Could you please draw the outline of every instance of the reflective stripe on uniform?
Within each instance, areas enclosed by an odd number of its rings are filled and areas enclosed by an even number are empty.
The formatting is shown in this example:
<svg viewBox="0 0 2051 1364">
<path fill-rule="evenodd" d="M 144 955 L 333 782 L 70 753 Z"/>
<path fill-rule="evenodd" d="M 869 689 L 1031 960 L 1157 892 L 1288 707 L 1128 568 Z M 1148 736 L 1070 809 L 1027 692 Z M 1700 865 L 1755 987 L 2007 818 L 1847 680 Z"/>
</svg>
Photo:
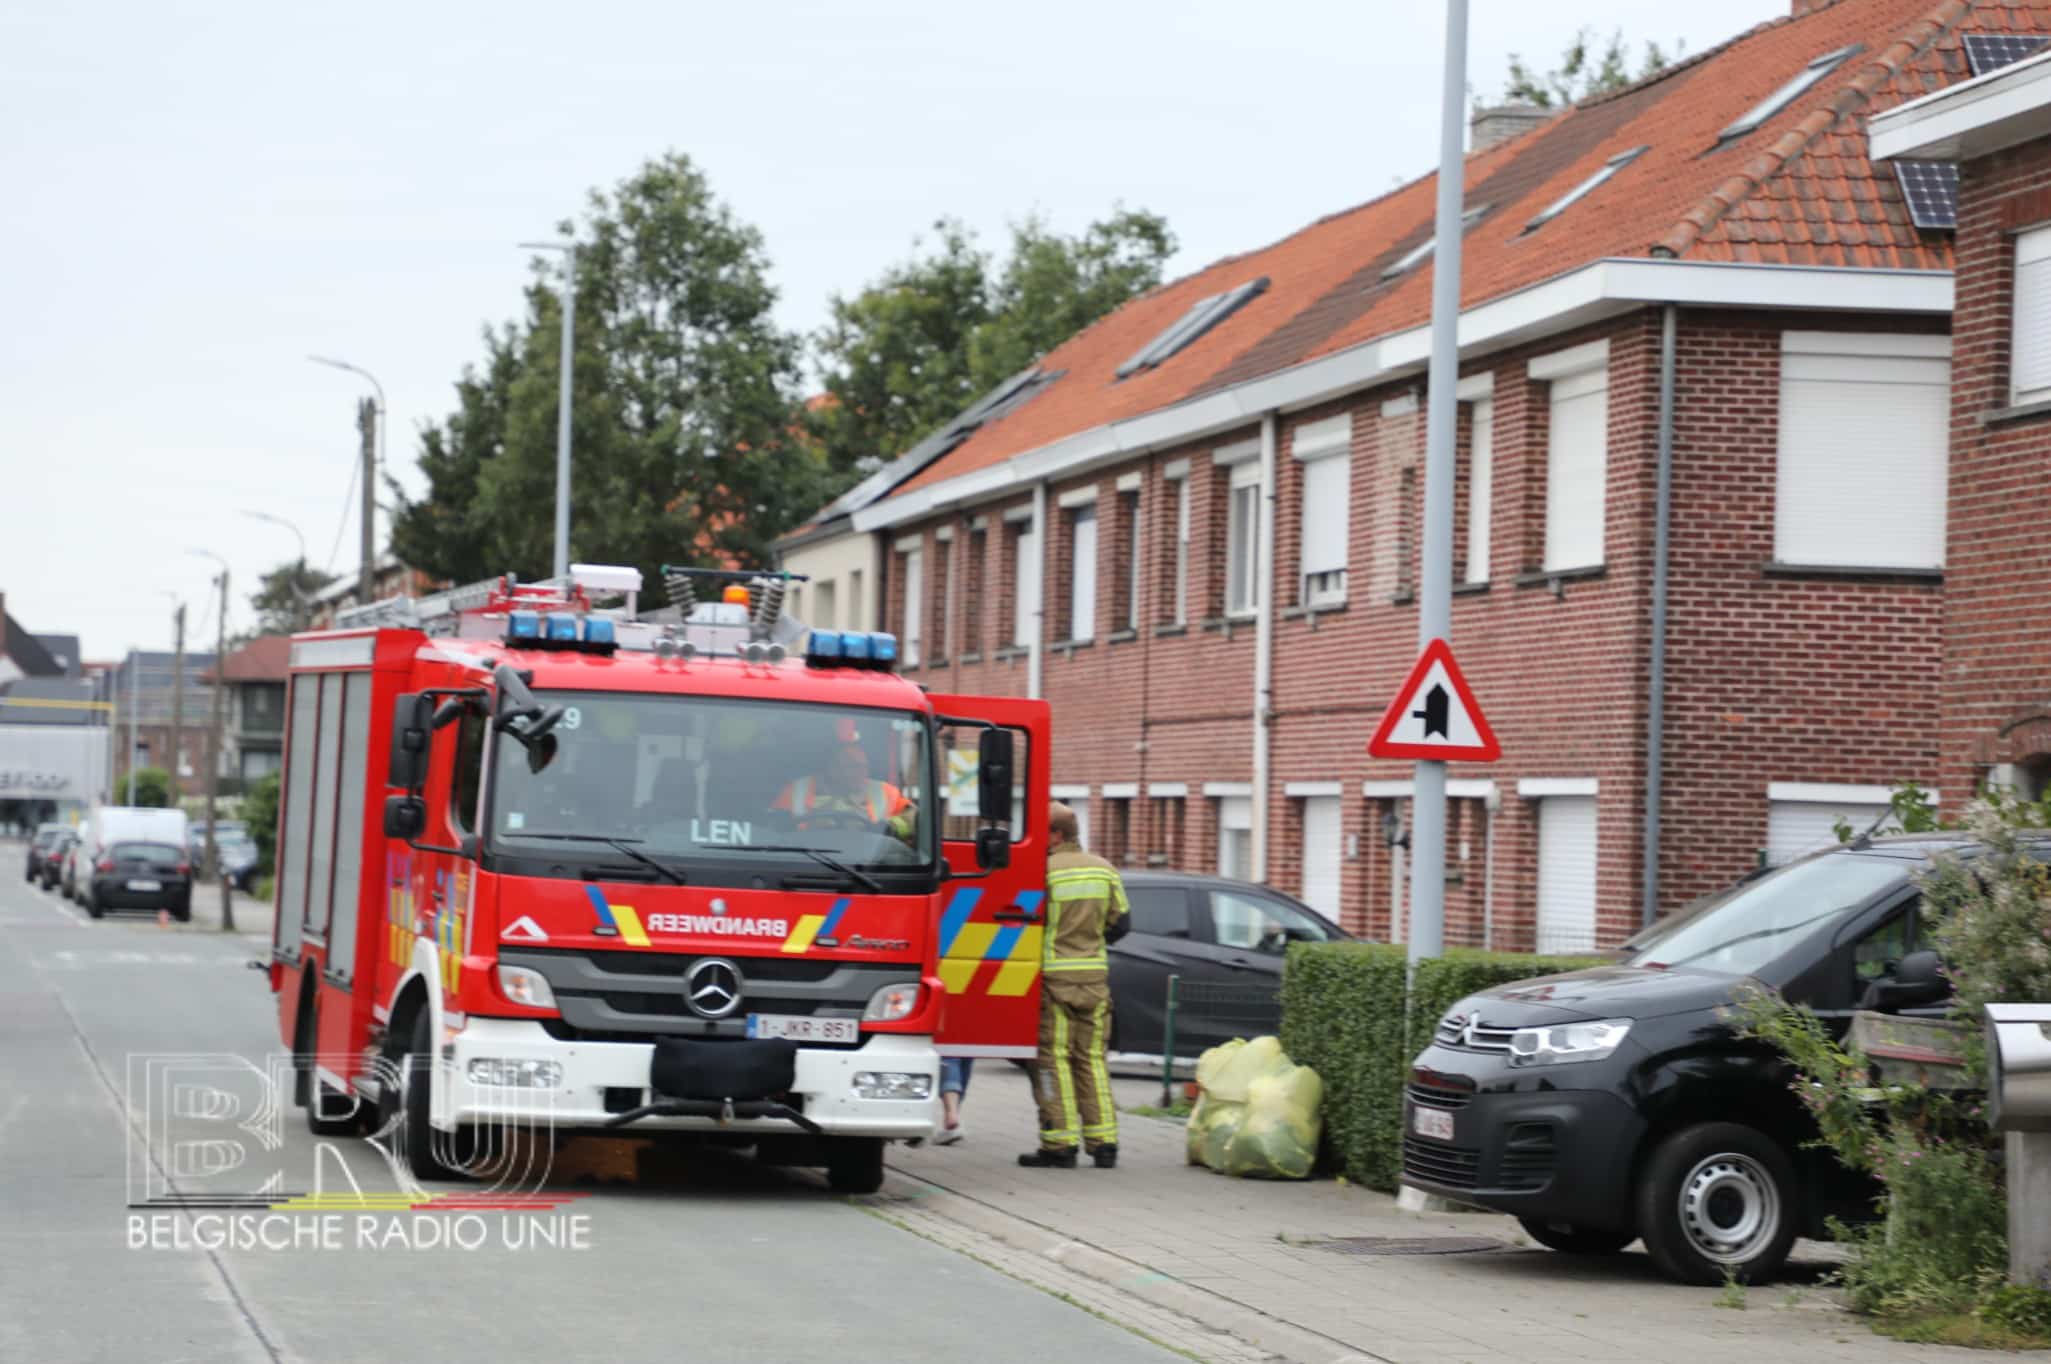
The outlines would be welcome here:
<svg viewBox="0 0 2051 1364">
<path fill-rule="evenodd" d="M 1048 928 L 1042 939 L 1044 952 L 1043 971 L 1056 972 L 1102 971 L 1108 968 L 1108 958 L 1102 943 L 1102 923 L 1095 935 L 1099 945 L 1093 953 L 1079 957 L 1057 956 L 1057 945 L 1062 919 L 1072 902 L 1083 901 L 1098 904 L 1107 920 L 1119 886 L 1117 872 L 1104 868 L 1087 866 L 1050 872 L 1047 879 L 1049 901 Z"/>
</svg>

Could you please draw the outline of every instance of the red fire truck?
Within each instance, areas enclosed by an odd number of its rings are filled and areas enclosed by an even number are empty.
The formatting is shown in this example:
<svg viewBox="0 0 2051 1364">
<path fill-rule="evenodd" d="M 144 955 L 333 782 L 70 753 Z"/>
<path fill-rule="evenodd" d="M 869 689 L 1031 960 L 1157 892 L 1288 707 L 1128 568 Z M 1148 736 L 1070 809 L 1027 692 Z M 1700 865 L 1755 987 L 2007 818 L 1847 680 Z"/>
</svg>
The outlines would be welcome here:
<svg viewBox="0 0 2051 1364">
<path fill-rule="evenodd" d="M 458 1173 L 484 1133 L 511 1125 L 627 1135 L 714 1133 L 781 1163 L 823 1165 L 835 1190 L 868 1191 L 880 1184 L 885 1141 L 928 1137 L 938 1123 L 938 1056 L 1030 1056 L 1035 1041 L 1050 757 L 1043 701 L 931 694 L 897 674 L 891 635 L 806 629 L 782 612 L 780 576 L 666 570 L 670 607 L 637 616 L 638 570 L 577 565 L 565 581 L 523 586 L 510 577 L 426 598 L 377 603 L 292 642 L 271 981 L 309 1122 L 317 1134 L 381 1129 L 418 1176 Z"/>
</svg>

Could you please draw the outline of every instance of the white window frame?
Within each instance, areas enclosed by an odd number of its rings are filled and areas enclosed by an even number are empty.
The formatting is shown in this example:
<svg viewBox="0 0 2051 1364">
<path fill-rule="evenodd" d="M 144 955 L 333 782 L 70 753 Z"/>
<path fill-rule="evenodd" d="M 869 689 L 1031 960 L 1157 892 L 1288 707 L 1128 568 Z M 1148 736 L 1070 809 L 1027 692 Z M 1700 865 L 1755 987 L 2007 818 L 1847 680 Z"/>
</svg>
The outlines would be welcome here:
<svg viewBox="0 0 2051 1364">
<path fill-rule="evenodd" d="M 1077 505 L 1067 511 L 1070 558 L 1070 588 L 1068 638 L 1072 643 L 1094 640 L 1095 626 L 1099 537 L 1095 504 Z"/>
<path fill-rule="evenodd" d="M 2016 234 L 2011 319 L 2010 403 L 2017 406 L 2051 401 L 2051 225 L 2043 225 Z M 2026 319 L 2032 324 L 2027 331 L 2024 326 Z"/>
<path fill-rule="evenodd" d="M 1037 528 L 1028 520 L 1014 523 L 1018 528 L 1014 543 L 1014 561 L 1012 643 L 1016 648 L 1031 648 L 1034 642 L 1038 612 L 1041 569 Z"/>
<path fill-rule="evenodd" d="M 905 667 L 916 667 L 922 663 L 924 573 L 923 546 L 914 545 L 901 551 L 903 582 L 903 626 L 900 638 L 901 658 Z"/>
<path fill-rule="evenodd" d="M 1774 560 L 1783 564 L 1818 567 L 1932 570 L 1943 567 L 1950 426 L 1950 337 L 1932 335 L 1787 331 L 1782 336 L 1776 469 Z M 1920 446 L 1911 449 L 1907 413 L 1882 405 L 1902 395 L 1925 424 Z M 1865 421 L 1854 437 L 1834 447 L 1811 436 L 1837 436 L 1850 422 Z"/>
<path fill-rule="evenodd" d="M 1291 442 L 1292 453 L 1302 466 L 1300 540 L 1299 603 L 1311 607 L 1337 606 L 1346 601 L 1350 526 L 1350 461 L 1352 438 L 1352 413 L 1297 427 Z M 1336 515 L 1336 563 L 1320 558 L 1314 569 L 1311 551 L 1315 531 L 1314 517 Z M 1327 487 L 1316 499 L 1310 495 L 1313 469 L 1328 483 L 1336 469 L 1337 489 Z"/>
<path fill-rule="evenodd" d="M 1175 501 L 1175 534 L 1172 574 L 1173 625 L 1182 626 L 1187 624 L 1188 587 L 1191 523 L 1191 487 L 1186 461 L 1179 475 L 1171 472 L 1165 480 L 1172 488 Z"/>
<path fill-rule="evenodd" d="M 1258 522 L 1262 491 L 1259 464 L 1247 459 L 1231 465 L 1228 479 L 1227 534 L 1224 564 L 1226 572 L 1225 613 L 1228 617 L 1245 618 L 1257 615 L 1261 603 Z M 1243 573 L 1234 572 L 1236 552 L 1244 546 Z"/>
<path fill-rule="evenodd" d="M 1545 541 L 1542 567 L 1547 571 L 1564 572 L 1601 566 L 1606 560 L 1608 341 L 1604 339 L 1533 359 L 1528 368 L 1530 379 L 1549 383 L 1549 422 L 1546 467 Z M 1596 439 L 1593 448 L 1567 447 L 1560 438 L 1561 412 L 1566 403 L 1594 403 Z M 1592 507 L 1583 507 L 1567 493 L 1574 482 L 1586 482 L 1591 474 L 1595 492 Z M 1593 537 L 1587 524 L 1576 517 L 1593 517 Z"/>
<path fill-rule="evenodd" d="M 1472 584 L 1487 583 L 1490 577 L 1493 483 L 1493 395 L 1485 394 L 1471 401 L 1470 412 L 1467 541 L 1463 581 Z"/>
</svg>

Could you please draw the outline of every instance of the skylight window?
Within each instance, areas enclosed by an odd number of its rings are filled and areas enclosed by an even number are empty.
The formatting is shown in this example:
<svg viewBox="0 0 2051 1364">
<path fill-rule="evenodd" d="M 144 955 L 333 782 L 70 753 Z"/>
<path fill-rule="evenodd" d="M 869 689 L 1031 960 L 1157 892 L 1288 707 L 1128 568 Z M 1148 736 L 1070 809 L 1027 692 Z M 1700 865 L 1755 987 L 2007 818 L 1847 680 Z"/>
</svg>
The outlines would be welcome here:
<svg viewBox="0 0 2051 1364">
<path fill-rule="evenodd" d="M 1646 151 L 1647 147 L 1641 146 L 1619 154 L 1554 201 L 1528 222 L 1523 229 L 1524 233 L 1532 232 L 1547 223 L 1601 185 Z"/>
<path fill-rule="evenodd" d="M 1434 254 L 1436 239 L 1435 234 L 1384 269 L 1380 278 L 1388 280 L 1420 265 Z M 1463 232 L 1488 212 L 1487 204 L 1466 210 L 1462 217 Z"/>
<path fill-rule="evenodd" d="M 1157 366 L 1184 348 L 1267 288 L 1270 280 L 1264 276 L 1242 284 L 1231 290 L 1204 298 L 1194 305 L 1174 323 L 1121 365 L 1115 373 L 1121 379 L 1143 370 Z"/>
<path fill-rule="evenodd" d="M 1718 140 L 1719 146 L 1749 133 L 1759 127 L 1861 50 L 1860 45 L 1855 44 L 1816 58 L 1803 70 L 1722 131 Z"/>
</svg>

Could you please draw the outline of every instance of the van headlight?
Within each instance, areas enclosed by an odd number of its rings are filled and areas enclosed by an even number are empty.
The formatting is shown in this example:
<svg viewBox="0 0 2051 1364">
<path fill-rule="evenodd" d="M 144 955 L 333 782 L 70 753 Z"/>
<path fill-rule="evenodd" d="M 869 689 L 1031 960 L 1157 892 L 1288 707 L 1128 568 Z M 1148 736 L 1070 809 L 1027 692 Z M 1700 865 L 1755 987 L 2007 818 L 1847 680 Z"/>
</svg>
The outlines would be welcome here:
<svg viewBox="0 0 2051 1364">
<path fill-rule="evenodd" d="M 1522 1067 L 1596 1061 L 1607 1058 L 1615 1052 L 1630 1030 L 1631 1021 L 1625 1018 L 1516 1029 L 1510 1039 L 1510 1065 Z"/>
<path fill-rule="evenodd" d="M 918 1011 L 923 989 L 917 981 L 884 986 L 875 991 L 864 1010 L 864 1021 L 883 1022 L 897 1021 L 911 1016 Z"/>
</svg>

